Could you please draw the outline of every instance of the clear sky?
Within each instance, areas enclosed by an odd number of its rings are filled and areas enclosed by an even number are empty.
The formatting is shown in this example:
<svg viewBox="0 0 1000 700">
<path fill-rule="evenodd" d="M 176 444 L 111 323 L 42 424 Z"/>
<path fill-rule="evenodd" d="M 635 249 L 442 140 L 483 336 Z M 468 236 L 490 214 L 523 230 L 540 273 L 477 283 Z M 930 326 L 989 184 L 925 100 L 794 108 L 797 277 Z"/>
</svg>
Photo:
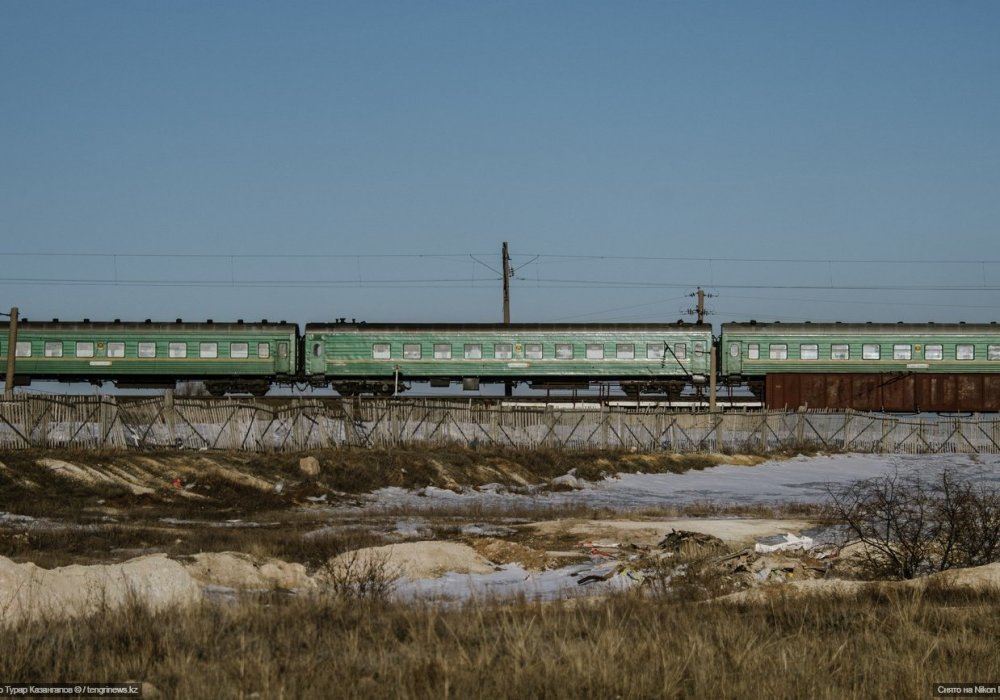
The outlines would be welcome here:
<svg viewBox="0 0 1000 700">
<path fill-rule="evenodd" d="M 704 285 L 713 324 L 731 320 L 1000 321 L 1000 2 L 988 1 L 771 2 L 468 2 L 38 1 L 0 0 L 0 308 L 17 305 L 28 318 L 245 320 L 497 321 L 501 319 L 500 246 L 509 240 L 518 277 L 511 288 L 514 321 L 673 321 L 694 302 L 685 295 Z"/>
</svg>

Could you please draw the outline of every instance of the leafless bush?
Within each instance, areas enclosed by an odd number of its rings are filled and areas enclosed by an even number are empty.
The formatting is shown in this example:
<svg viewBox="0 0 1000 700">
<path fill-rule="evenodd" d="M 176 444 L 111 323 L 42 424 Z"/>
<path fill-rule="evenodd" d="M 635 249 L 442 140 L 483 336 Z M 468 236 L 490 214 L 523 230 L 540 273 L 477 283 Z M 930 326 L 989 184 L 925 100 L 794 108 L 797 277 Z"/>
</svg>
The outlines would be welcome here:
<svg viewBox="0 0 1000 700">
<path fill-rule="evenodd" d="M 828 489 L 833 519 L 843 522 L 864 547 L 864 557 L 874 573 L 909 579 L 928 572 L 986 564 L 1000 557 L 1000 494 L 997 490 L 962 479 L 949 469 L 933 479 L 895 473 Z"/>
<path fill-rule="evenodd" d="M 397 567 L 392 564 L 387 554 L 363 550 L 353 550 L 343 554 L 326 565 L 322 572 L 322 578 L 326 581 L 330 591 L 340 597 L 353 599 L 384 600 L 388 598 L 401 574 Z"/>
</svg>

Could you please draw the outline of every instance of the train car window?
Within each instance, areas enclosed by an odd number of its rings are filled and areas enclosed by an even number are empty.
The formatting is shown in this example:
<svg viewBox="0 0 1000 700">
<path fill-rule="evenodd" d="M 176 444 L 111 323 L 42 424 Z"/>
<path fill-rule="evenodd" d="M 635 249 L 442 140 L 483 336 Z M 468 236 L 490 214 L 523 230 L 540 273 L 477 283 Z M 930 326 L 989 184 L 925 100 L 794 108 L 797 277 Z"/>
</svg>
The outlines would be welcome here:
<svg viewBox="0 0 1000 700">
<path fill-rule="evenodd" d="M 677 343 L 674 347 L 674 355 L 677 360 L 685 360 L 687 356 L 687 347 L 686 343 Z"/>
<path fill-rule="evenodd" d="M 555 359 L 573 359 L 574 354 L 573 352 L 573 344 L 563 344 L 557 343 L 555 346 Z"/>
<path fill-rule="evenodd" d="M 201 342 L 199 349 L 199 354 L 201 358 L 218 358 L 218 344 L 215 342 Z"/>
<path fill-rule="evenodd" d="M 748 345 L 748 359 L 754 360 L 758 360 L 760 356 L 759 343 L 752 343 Z"/>
<path fill-rule="evenodd" d="M 635 358 L 635 348 L 634 344 L 616 344 L 616 358 L 622 360 L 631 360 Z"/>
<path fill-rule="evenodd" d="M 434 359 L 451 359 L 452 355 L 452 346 L 449 344 L 434 344 Z"/>
<path fill-rule="evenodd" d="M 863 344 L 862 349 L 862 359 L 871 360 L 879 360 L 881 348 L 879 344 Z"/>
<path fill-rule="evenodd" d="M 987 359 L 993 361 L 1000 360 L 1000 345 L 989 345 L 987 349 Z"/>
<path fill-rule="evenodd" d="M 787 344 L 769 344 L 769 359 L 774 360 L 783 360 L 787 359 Z"/>
<path fill-rule="evenodd" d="M 269 343 L 258 343 L 258 358 L 266 359 L 270 357 L 270 347 Z"/>
<path fill-rule="evenodd" d="M 603 344 L 586 344 L 586 359 L 604 359 L 604 348 Z"/>
<path fill-rule="evenodd" d="M 525 359 L 539 360 L 543 358 L 543 351 L 542 344 L 538 343 L 527 343 L 524 347 Z"/>
<path fill-rule="evenodd" d="M 831 359 L 836 360 L 850 360 L 850 349 L 848 344 L 831 344 Z"/>
<path fill-rule="evenodd" d="M 373 359 L 385 360 L 390 359 L 391 353 L 391 344 L 385 343 L 376 343 L 372 345 L 372 355 Z"/>
<path fill-rule="evenodd" d="M 943 360 L 943 345 L 937 344 L 929 344 L 925 345 L 924 354 L 924 359 L 929 360 Z"/>
<path fill-rule="evenodd" d="M 403 344 L 403 359 L 416 360 L 421 359 L 421 346 L 418 342 L 414 344 Z"/>
<path fill-rule="evenodd" d="M 912 356 L 912 347 L 908 344 L 897 344 L 893 346 L 893 360 L 910 360 Z"/>
<path fill-rule="evenodd" d="M 740 355 L 740 344 L 741 343 L 737 342 L 730 343 L 729 352 L 730 356 L 737 359 Z"/>
<path fill-rule="evenodd" d="M 15 353 L 15 357 L 31 357 L 31 341 L 18 341 L 16 344 Z"/>
<path fill-rule="evenodd" d="M 975 360 L 975 349 L 973 344 L 960 344 L 956 346 L 956 360 Z"/>
<path fill-rule="evenodd" d="M 156 344 L 153 342 L 139 342 L 137 348 L 137 354 L 139 358 L 152 358 L 156 357 Z"/>
<path fill-rule="evenodd" d="M 818 359 L 818 344 L 800 344 L 800 359 L 805 360 L 814 360 Z"/>
<path fill-rule="evenodd" d="M 230 357 L 234 359 L 247 359 L 249 356 L 249 343 L 231 343 L 230 348 Z"/>
<path fill-rule="evenodd" d="M 94 357 L 94 343 L 90 341 L 80 341 L 76 343 L 76 357 Z"/>
<path fill-rule="evenodd" d="M 185 358 L 187 355 L 187 344 L 184 342 L 171 342 L 168 346 L 168 357 L 173 358 Z"/>
<path fill-rule="evenodd" d="M 646 350 L 646 358 L 652 360 L 664 360 L 666 343 L 648 343 Z"/>
<path fill-rule="evenodd" d="M 495 351 L 494 355 L 496 359 L 512 359 L 513 355 L 513 346 L 509 343 L 499 343 L 495 345 Z"/>
<path fill-rule="evenodd" d="M 46 341 L 44 347 L 44 357 L 63 357 L 63 345 L 61 341 Z"/>
<path fill-rule="evenodd" d="M 701 355 L 705 354 L 706 346 L 704 341 L 698 341 L 694 343 L 694 351 L 695 355 Z"/>
<path fill-rule="evenodd" d="M 482 359 L 482 344 L 464 344 L 464 359 Z"/>
<path fill-rule="evenodd" d="M 125 358 L 125 343 L 120 341 L 111 341 L 107 343 L 107 357 L 112 358 Z"/>
</svg>

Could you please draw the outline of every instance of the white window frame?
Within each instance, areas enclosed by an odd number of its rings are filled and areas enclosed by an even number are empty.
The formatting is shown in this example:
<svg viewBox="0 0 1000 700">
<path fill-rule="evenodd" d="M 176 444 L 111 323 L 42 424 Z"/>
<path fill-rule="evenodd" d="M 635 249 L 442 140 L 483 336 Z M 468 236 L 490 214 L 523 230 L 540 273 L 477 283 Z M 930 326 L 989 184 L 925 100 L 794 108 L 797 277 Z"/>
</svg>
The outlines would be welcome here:
<svg viewBox="0 0 1000 700">
<path fill-rule="evenodd" d="M 95 343 L 92 341 L 77 341 L 75 344 L 75 356 L 83 358 L 93 358 L 95 355 Z"/>
<path fill-rule="evenodd" d="M 924 344 L 924 360 L 943 360 L 943 344 Z"/>
<path fill-rule="evenodd" d="M 635 360 L 635 343 L 618 343 L 616 346 L 616 359 L 621 360 Z"/>
<path fill-rule="evenodd" d="M 525 359 L 538 360 L 543 359 L 543 347 L 542 343 L 526 343 L 524 346 Z"/>
<path fill-rule="evenodd" d="M 971 361 L 975 360 L 975 344 L 963 344 L 956 344 L 956 360 L 961 361 Z"/>
<path fill-rule="evenodd" d="M 126 355 L 126 343 L 123 341 L 107 341 L 107 358 L 124 358 Z"/>
<path fill-rule="evenodd" d="M 805 344 L 800 344 L 800 360 L 819 360 L 819 348 L 818 344 L 810 343 Z"/>
<path fill-rule="evenodd" d="M 555 343 L 555 359 L 560 360 L 570 360 L 574 359 L 574 346 L 570 343 Z"/>
<path fill-rule="evenodd" d="M 234 342 L 230 344 L 230 358 L 235 359 L 249 359 L 249 342 Z"/>
<path fill-rule="evenodd" d="M 846 343 L 837 343 L 835 344 L 831 344 L 831 360 L 844 361 L 850 359 L 850 345 Z"/>
<path fill-rule="evenodd" d="M 387 360 L 391 359 L 391 343 L 372 343 L 372 359 L 379 360 Z"/>
<path fill-rule="evenodd" d="M 218 342 L 200 342 L 199 347 L 199 357 L 202 358 L 209 359 L 218 358 Z"/>
<path fill-rule="evenodd" d="M 513 343 L 496 343 L 494 346 L 494 359 L 508 360 L 513 359 Z"/>
<path fill-rule="evenodd" d="M 586 359 L 591 360 L 599 360 L 604 359 L 604 343 L 587 343 L 585 352 L 586 354 Z"/>
<path fill-rule="evenodd" d="M 45 341 L 44 346 L 44 357 L 51 358 L 58 358 L 63 357 L 64 350 L 62 341 Z"/>
<path fill-rule="evenodd" d="M 862 344 L 862 360 L 880 360 L 881 350 L 880 344 Z"/>
<path fill-rule="evenodd" d="M 893 344 L 893 360 L 912 360 L 912 345 L 908 344 Z"/>
<path fill-rule="evenodd" d="M 137 345 L 137 357 L 142 359 L 151 358 L 155 358 L 157 353 L 156 348 L 156 343 L 149 341 L 140 341 Z"/>
<path fill-rule="evenodd" d="M 440 343 L 434 345 L 433 351 L 434 359 L 439 360 L 451 360 L 453 349 L 451 343 Z"/>
<path fill-rule="evenodd" d="M 168 344 L 168 358 L 179 359 L 187 358 L 187 343 L 175 341 Z"/>
<path fill-rule="evenodd" d="M 404 343 L 403 348 L 403 359 L 408 360 L 418 360 L 422 358 L 422 345 L 419 343 Z"/>
</svg>

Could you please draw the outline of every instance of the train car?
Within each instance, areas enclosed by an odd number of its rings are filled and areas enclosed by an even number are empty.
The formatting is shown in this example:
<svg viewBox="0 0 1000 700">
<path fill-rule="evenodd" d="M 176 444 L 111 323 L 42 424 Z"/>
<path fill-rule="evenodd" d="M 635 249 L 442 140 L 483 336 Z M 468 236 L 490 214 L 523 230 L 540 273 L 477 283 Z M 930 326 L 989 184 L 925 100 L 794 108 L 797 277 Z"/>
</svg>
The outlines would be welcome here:
<svg viewBox="0 0 1000 700">
<path fill-rule="evenodd" d="M 345 396 L 363 393 L 390 394 L 402 390 L 407 382 L 428 382 L 435 387 L 460 382 L 466 390 L 478 390 L 480 383 L 527 382 L 535 389 L 585 387 L 595 383 L 619 383 L 628 394 L 662 392 L 676 396 L 688 383 L 702 383 L 710 372 L 711 326 L 701 324 L 375 324 L 342 322 L 330 324 L 309 323 L 304 329 L 304 378 L 314 385 L 331 385 Z"/>
<path fill-rule="evenodd" d="M 258 323 L 186 323 L 179 320 L 175 322 L 98 322 L 22 321 L 18 324 L 15 354 L 17 384 L 28 384 L 33 380 L 84 381 L 95 383 L 110 381 L 120 387 L 148 387 L 173 388 L 178 381 L 201 380 L 212 394 L 221 395 L 227 392 L 264 394 L 273 382 L 290 382 L 296 377 L 298 366 L 299 332 L 296 324 L 262 322 Z M 0 324 L 0 362 L 6 363 L 8 348 L 8 324 Z"/>
<path fill-rule="evenodd" d="M 721 380 L 730 384 L 747 383 L 768 409 L 807 408 L 901 411 L 1000 411 L 1000 325 L 991 324 L 762 323 L 723 323 L 719 348 Z"/>
</svg>

